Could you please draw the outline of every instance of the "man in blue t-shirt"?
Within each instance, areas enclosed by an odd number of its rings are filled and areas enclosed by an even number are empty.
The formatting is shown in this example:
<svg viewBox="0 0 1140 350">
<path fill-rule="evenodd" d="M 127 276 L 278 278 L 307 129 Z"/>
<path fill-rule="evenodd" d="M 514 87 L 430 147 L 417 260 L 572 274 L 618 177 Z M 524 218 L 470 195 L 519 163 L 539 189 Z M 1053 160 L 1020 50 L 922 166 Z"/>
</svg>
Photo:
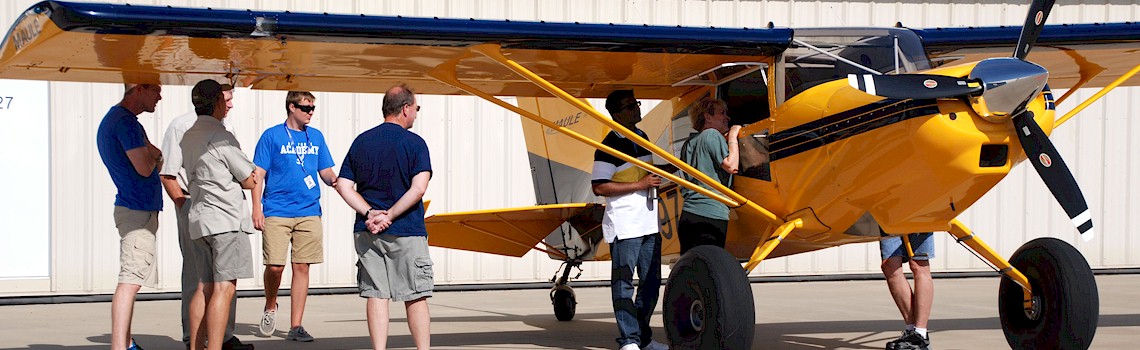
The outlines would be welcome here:
<svg viewBox="0 0 1140 350">
<path fill-rule="evenodd" d="M 114 205 L 114 220 L 120 236 L 120 266 L 119 281 L 112 300 L 112 324 L 111 345 L 112 349 L 136 349 L 130 330 L 134 300 L 141 286 L 157 287 L 155 234 L 158 227 L 158 212 L 162 210 L 162 191 L 158 173 L 163 161 L 161 151 L 149 141 L 145 131 L 137 116 L 144 112 L 154 112 L 161 95 L 161 86 L 154 84 L 125 84 L 124 96 L 120 103 L 111 108 L 103 118 L 97 130 L 96 142 L 99 154 L 117 190 Z"/>
<path fill-rule="evenodd" d="M 323 233 L 321 220 L 320 191 L 318 180 L 331 187 L 337 176 L 332 169 L 334 164 L 323 135 L 318 129 L 309 126 L 316 108 L 314 94 L 302 91 L 289 91 L 285 103 L 287 117 L 284 123 L 269 128 L 263 132 L 254 152 L 255 175 L 261 180 L 252 191 L 253 201 L 252 219 L 255 228 L 263 232 L 263 243 L 265 303 L 259 329 L 263 336 L 270 336 L 274 330 L 278 292 L 290 243 L 292 267 L 290 326 L 286 339 L 307 342 L 314 340 L 301 325 L 308 292 L 310 265 L 323 262 Z"/>
<path fill-rule="evenodd" d="M 358 282 L 361 297 L 367 298 L 366 316 L 369 329 L 388 329 L 388 300 L 404 301 L 412 338 L 418 349 L 430 348 L 430 316 L 426 298 L 430 297 L 434 288 L 432 262 L 429 254 L 422 199 L 432 174 L 427 143 L 419 136 L 409 131 L 416 119 L 420 108 L 412 91 L 405 84 L 388 89 L 383 100 L 384 123 L 362 133 L 354 140 L 345 158 L 335 187 L 346 203 L 358 213 L 354 228 L 355 245 L 358 255 Z M 387 331 L 370 333 L 374 348 L 385 348 Z"/>
</svg>

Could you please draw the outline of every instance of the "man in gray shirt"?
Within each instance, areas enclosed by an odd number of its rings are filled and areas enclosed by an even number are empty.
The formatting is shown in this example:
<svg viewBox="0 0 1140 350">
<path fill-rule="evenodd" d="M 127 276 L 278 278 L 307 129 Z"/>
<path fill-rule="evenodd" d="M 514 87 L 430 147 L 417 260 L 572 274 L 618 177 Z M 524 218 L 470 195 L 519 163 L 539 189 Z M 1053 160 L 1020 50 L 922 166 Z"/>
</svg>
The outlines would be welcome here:
<svg viewBox="0 0 1140 350">
<path fill-rule="evenodd" d="M 183 167 L 182 152 L 180 144 L 184 134 L 198 119 L 198 115 L 194 110 L 174 119 L 168 126 L 164 135 L 161 150 L 167 158 L 159 172 L 162 184 L 168 195 L 176 207 L 179 246 L 184 260 L 182 271 L 182 340 L 188 347 L 190 342 L 189 319 L 190 303 L 199 283 L 192 254 L 188 215 L 190 206 L 188 180 Z M 244 344 L 234 335 L 236 298 L 230 304 L 231 311 L 226 329 L 223 350 L 254 350 L 253 344 Z M 227 111 L 232 109 L 233 85 L 223 84 L 222 87 Z M 234 132 L 227 124 L 227 131 Z"/>
<path fill-rule="evenodd" d="M 227 320 L 230 314 L 230 304 L 235 295 L 237 278 L 253 278 L 251 246 L 247 234 L 253 232 L 249 211 L 244 202 L 243 189 L 252 189 L 256 182 L 253 164 L 241 150 L 238 141 L 222 122 L 228 111 L 222 85 L 208 78 L 196 84 L 192 90 L 192 101 L 199 116 L 191 128 L 186 131 L 180 144 L 183 152 L 183 164 L 187 174 L 191 202 L 188 215 L 193 262 L 200 282 L 190 305 L 191 349 L 203 349 L 206 344 L 210 350 L 222 350 Z M 206 330 L 200 329 L 204 318 Z"/>
</svg>

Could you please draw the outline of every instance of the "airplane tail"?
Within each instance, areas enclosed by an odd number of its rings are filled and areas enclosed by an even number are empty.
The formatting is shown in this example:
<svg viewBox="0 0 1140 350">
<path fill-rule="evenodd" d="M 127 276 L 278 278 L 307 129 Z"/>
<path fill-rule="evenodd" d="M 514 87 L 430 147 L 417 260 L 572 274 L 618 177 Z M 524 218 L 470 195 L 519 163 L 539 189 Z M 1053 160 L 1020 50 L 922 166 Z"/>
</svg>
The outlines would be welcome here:
<svg viewBox="0 0 1140 350">
<path fill-rule="evenodd" d="M 522 126 L 531 167 L 536 200 L 538 205 L 581 203 L 601 203 L 602 199 L 592 193 L 590 178 L 593 165 L 594 148 L 532 120 L 522 118 Z M 572 259 L 589 260 L 595 258 L 602 236 L 600 224 L 604 207 L 597 206 L 581 215 L 575 220 L 569 220 L 548 234 L 545 241 L 551 246 L 566 253 Z M 594 140 L 602 140 L 610 129 L 562 100 L 555 98 L 520 98 L 517 103 L 519 107 Z M 551 258 L 559 258 L 551 254 Z"/>
<path fill-rule="evenodd" d="M 602 203 L 601 198 L 592 194 L 590 178 L 593 164 L 594 148 L 534 121 L 522 119 L 523 129 L 531 165 L 536 198 L 539 205 L 591 202 Z M 686 107 L 698 98 L 707 94 L 707 89 L 697 89 L 674 100 L 662 101 L 645 116 L 639 127 L 647 133 L 651 142 L 676 156 L 692 129 L 688 120 Z M 608 259 L 608 245 L 600 245 L 602 234 L 600 227 L 604 206 L 595 206 L 552 232 L 546 239 L 548 244 L 580 253 L 567 252 L 569 256 L 577 256 L 584 259 Z M 598 141 L 602 140 L 611 129 L 558 98 L 518 98 L 518 106 L 566 128 Z M 679 254 L 679 244 L 675 233 L 681 205 L 680 188 L 673 183 L 661 187 L 658 198 L 659 217 L 663 239 L 662 252 L 664 256 Z M 655 156 L 653 164 L 665 164 L 664 160 Z"/>
</svg>

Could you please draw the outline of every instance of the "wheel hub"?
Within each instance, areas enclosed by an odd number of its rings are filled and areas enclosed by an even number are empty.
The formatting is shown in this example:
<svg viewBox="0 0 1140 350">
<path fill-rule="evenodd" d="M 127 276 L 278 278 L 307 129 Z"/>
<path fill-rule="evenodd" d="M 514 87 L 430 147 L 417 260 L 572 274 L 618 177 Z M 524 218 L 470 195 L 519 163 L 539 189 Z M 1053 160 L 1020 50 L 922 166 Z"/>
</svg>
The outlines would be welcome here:
<svg viewBox="0 0 1140 350">
<path fill-rule="evenodd" d="M 1024 311 L 1025 315 L 1028 319 L 1036 321 L 1040 319 L 1042 311 L 1041 300 L 1040 295 L 1033 295 L 1029 300 L 1025 301 L 1024 306 Z"/>
<path fill-rule="evenodd" d="M 703 329 L 704 317 L 704 310 L 702 302 L 699 300 L 694 300 L 690 307 L 689 316 L 690 324 L 693 330 L 699 332 Z"/>
</svg>

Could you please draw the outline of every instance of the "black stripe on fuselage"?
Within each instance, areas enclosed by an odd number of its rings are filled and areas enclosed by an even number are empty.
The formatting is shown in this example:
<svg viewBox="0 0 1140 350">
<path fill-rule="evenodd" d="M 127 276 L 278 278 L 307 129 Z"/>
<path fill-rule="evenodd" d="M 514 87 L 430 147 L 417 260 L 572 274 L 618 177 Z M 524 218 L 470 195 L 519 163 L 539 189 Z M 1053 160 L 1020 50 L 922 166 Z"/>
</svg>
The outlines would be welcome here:
<svg viewBox="0 0 1140 350">
<path fill-rule="evenodd" d="M 776 133 L 771 136 L 770 152 L 772 161 L 774 161 L 817 148 L 847 138 L 909 119 L 939 113 L 936 100 L 932 99 L 916 100 L 907 100 L 887 99 L 829 116 Z"/>
</svg>

